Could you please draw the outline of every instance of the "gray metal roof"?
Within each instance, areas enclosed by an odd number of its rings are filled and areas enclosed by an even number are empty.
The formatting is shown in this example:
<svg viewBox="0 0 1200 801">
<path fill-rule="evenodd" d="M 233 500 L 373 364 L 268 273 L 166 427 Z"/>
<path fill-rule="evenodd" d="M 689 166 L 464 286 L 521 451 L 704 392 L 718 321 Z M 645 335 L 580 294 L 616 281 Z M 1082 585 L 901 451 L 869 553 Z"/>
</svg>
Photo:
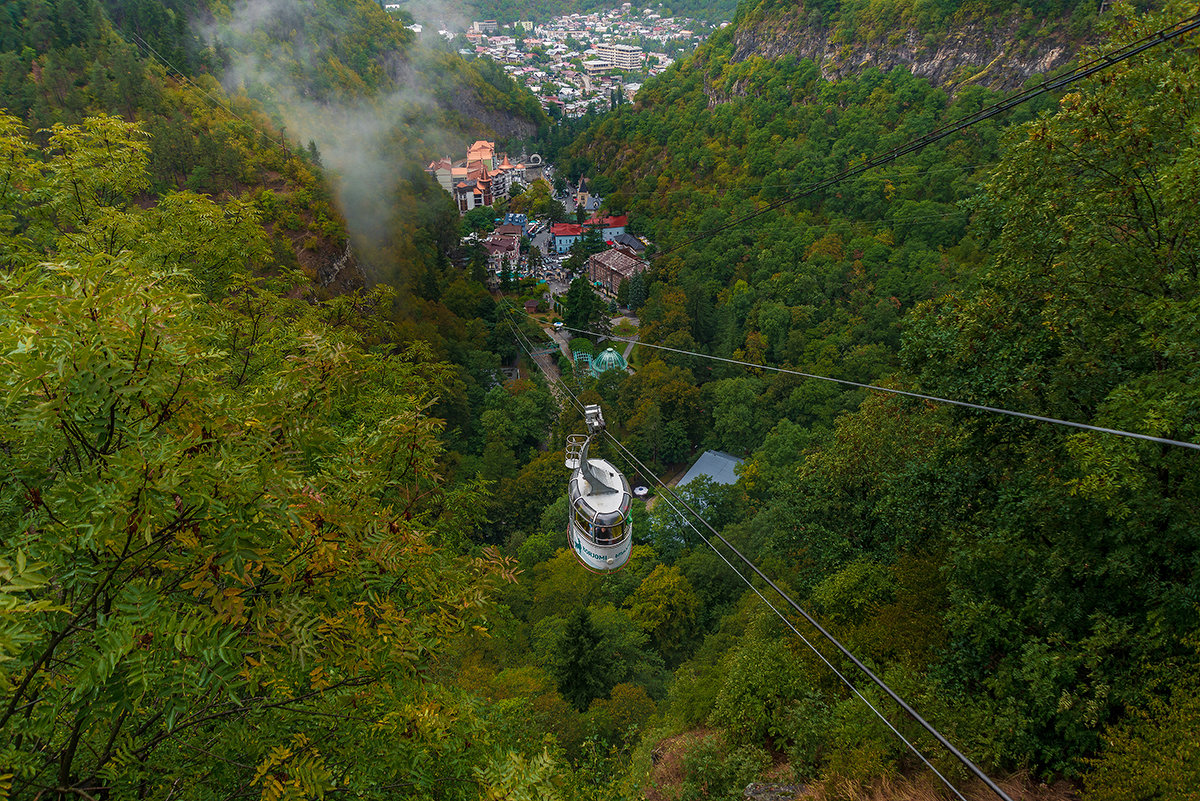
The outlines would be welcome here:
<svg viewBox="0 0 1200 801">
<path fill-rule="evenodd" d="M 736 483 L 737 477 L 734 472 L 734 467 L 744 460 L 720 451 L 711 450 L 704 452 L 696 462 L 675 485 L 681 487 L 686 485 L 700 475 L 708 476 L 714 483 L 728 485 Z"/>
</svg>

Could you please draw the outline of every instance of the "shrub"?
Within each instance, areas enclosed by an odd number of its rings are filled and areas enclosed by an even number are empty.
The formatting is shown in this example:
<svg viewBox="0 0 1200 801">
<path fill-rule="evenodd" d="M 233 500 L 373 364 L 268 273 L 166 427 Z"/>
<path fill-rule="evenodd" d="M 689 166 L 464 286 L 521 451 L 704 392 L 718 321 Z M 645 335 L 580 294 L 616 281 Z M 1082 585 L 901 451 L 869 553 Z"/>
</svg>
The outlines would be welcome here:
<svg viewBox="0 0 1200 801">
<path fill-rule="evenodd" d="M 724 728 L 733 744 L 758 744 L 784 730 L 787 710 L 791 703 L 802 695 L 807 686 L 800 664 L 783 641 L 750 641 L 730 653 L 723 661 L 725 676 L 709 719 L 710 725 Z"/>
<path fill-rule="evenodd" d="M 822 613 L 835 623 L 855 625 L 862 623 L 881 607 L 893 601 L 895 597 L 895 577 L 889 567 L 861 559 L 852 562 L 817 585 L 810 596 Z"/>
<path fill-rule="evenodd" d="M 743 746 L 731 750 L 722 738 L 712 737 L 702 741 L 684 756 L 685 779 L 681 790 L 680 801 L 698 801 L 702 799 L 727 799 L 731 801 L 740 801 L 743 797 L 743 788 L 757 778 L 772 762 L 764 750 L 755 746 Z"/>
<path fill-rule="evenodd" d="M 584 337 L 577 337 L 571 339 L 568 346 L 572 353 L 581 352 L 591 355 L 595 355 L 595 346 L 590 340 Z"/>
<path fill-rule="evenodd" d="M 850 697 L 838 703 L 832 710 L 831 723 L 824 734 L 830 750 L 826 758 L 824 774 L 826 778 L 838 778 L 863 781 L 896 774 L 898 762 L 904 754 L 904 747 L 874 714 L 856 697 Z"/>
<path fill-rule="evenodd" d="M 715 704 L 721 676 L 719 666 L 695 662 L 687 662 L 680 666 L 675 672 L 669 687 L 667 708 L 671 710 L 673 717 L 677 717 L 684 726 L 689 728 L 701 725 L 711 714 Z"/>
</svg>

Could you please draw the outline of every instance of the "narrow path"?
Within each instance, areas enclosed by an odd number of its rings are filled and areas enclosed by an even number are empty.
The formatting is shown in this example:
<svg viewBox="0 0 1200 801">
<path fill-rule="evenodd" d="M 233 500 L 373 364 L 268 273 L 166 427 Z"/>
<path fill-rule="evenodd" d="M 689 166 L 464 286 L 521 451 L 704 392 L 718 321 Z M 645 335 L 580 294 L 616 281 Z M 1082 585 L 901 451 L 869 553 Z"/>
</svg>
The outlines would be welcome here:
<svg viewBox="0 0 1200 801">
<path fill-rule="evenodd" d="M 533 360 L 546 376 L 548 385 L 560 408 L 565 408 L 569 401 L 568 397 L 561 384 L 561 374 L 556 360 L 550 353 L 540 353 L 533 356 Z M 557 342 L 561 351 L 569 361 L 572 358 L 566 341 L 561 338 L 558 331 L 552 328 L 543 327 L 542 331 L 547 335 L 550 341 Z"/>
<path fill-rule="evenodd" d="M 561 385 L 559 368 L 555 360 L 551 358 L 549 354 L 542 353 L 532 356 L 533 360 L 546 376 L 548 385 L 560 408 L 565 408 L 568 399 Z"/>
<path fill-rule="evenodd" d="M 683 477 L 690 465 L 690 457 L 689 460 L 684 462 L 682 466 L 675 469 L 675 470 L 659 479 L 662 483 L 671 488 L 675 487 L 679 479 Z M 652 509 L 658 499 L 658 492 L 654 496 L 647 500 L 646 507 L 648 511 Z M 643 480 L 649 477 L 643 476 Z"/>
<path fill-rule="evenodd" d="M 558 343 L 562 353 L 569 361 L 573 360 L 573 355 L 569 348 L 569 340 L 566 334 L 561 330 L 550 328 L 543 328 L 543 331 L 549 334 L 550 339 Z"/>
</svg>

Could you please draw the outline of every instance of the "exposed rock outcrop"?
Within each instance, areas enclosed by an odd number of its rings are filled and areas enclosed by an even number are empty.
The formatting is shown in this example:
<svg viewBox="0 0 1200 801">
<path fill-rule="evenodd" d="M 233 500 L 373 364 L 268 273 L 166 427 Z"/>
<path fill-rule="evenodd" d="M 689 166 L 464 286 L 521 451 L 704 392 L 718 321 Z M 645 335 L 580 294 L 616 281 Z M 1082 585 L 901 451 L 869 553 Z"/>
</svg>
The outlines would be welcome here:
<svg viewBox="0 0 1200 801">
<path fill-rule="evenodd" d="M 742 796 L 751 801 L 794 801 L 805 789 L 805 785 L 792 785 L 760 783 L 756 782 L 747 785 Z"/>
<path fill-rule="evenodd" d="M 1018 88 L 1033 75 L 1049 73 L 1070 61 L 1081 46 L 1065 33 L 1067 24 L 1056 25 L 1056 32 L 1035 36 L 1029 35 L 1030 22 L 1019 14 L 978 20 L 954 26 L 947 35 L 923 34 L 912 28 L 893 31 L 885 41 L 838 43 L 829 27 L 808 24 L 801 8 L 794 13 L 745 26 L 734 35 L 734 50 L 730 61 L 739 62 L 756 55 L 771 60 L 790 53 L 817 62 L 825 79 L 835 80 L 873 66 L 885 72 L 896 66 L 906 66 L 911 72 L 951 92 L 974 83 L 1005 92 Z"/>
<path fill-rule="evenodd" d="M 343 251 L 327 246 L 315 251 L 302 250 L 298 255 L 301 264 L 312 276 L 315 272 L 316 281 L 321 287 L 338 294 L 355 291 L 364 287 L 367 283 L 364 269 L 351 244 L 347 242 Z"/>
</svg>

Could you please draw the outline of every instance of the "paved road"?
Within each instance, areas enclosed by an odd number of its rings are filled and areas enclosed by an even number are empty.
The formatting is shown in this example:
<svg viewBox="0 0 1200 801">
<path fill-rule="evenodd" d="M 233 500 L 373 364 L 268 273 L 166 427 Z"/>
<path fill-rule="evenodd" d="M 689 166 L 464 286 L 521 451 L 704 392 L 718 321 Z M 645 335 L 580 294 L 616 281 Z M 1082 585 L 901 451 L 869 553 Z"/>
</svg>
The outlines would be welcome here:
<svg viewBox="0 0 1200 801">
<path fill-rule="evenodd" d="M 563 355 L 569 360 L 574 357 L 569 348 L 569 338 L 571 334 L 563 330 L 557 329 L 542 329 L 550 334 L 550 338 L 557 342 Z"/>
</svg>

